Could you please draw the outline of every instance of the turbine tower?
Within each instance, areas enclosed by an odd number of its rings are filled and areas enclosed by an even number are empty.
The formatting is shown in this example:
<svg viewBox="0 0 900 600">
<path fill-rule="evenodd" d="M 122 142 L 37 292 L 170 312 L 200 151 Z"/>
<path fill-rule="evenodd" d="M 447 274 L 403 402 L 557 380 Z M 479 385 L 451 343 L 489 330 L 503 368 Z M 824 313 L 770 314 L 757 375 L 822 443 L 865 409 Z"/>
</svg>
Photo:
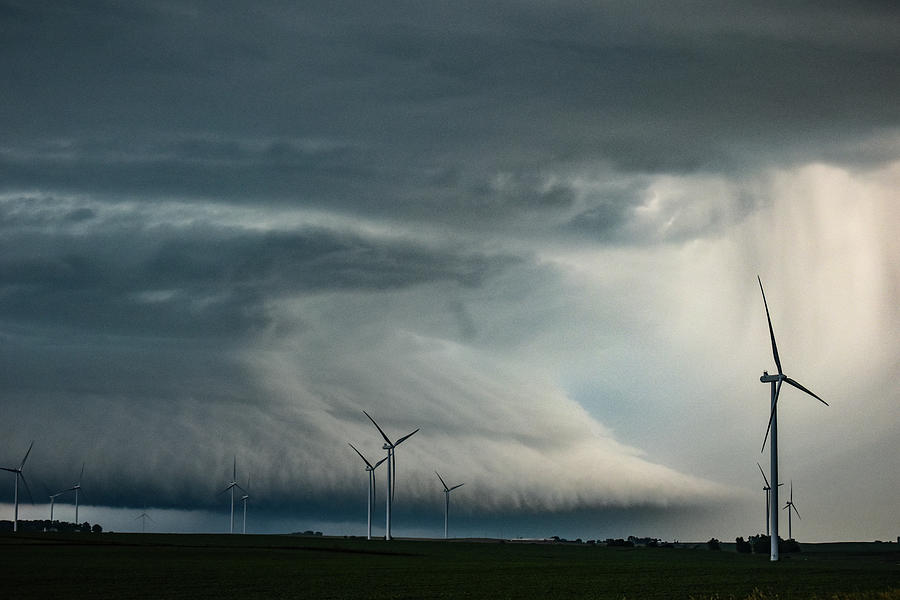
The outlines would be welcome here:
<svg viewBox="0 0 900 600">
<path fill-rule="evenodd" d="M 388 437 L 371 416 L 367 412 L 363 411 L 364 413 L 376 427 L 385 441 L 383 447 L 387 452 L 388 469 L 387 474 L 387 486 L 386 519 L 385 540 L 391 540 L 391 516 L 392 504 L 396 482 L 396 468 L 395 449 L 404 441 L 419 431 L 419 428 L 393 442 Z"/>
<path fill-rule="evenodd" d="M 789 522 L 789 539 L 793 541 L 792 532 L 791 509 L 797 514 L 799 520 L 801 518 L 798 511 L 795 506 L 792 499 L 792 482 L 791 480 L 790 493 L 790 499 L 788 500 L 783 508 L 784 509 L 788 510 Z"/>
<path fill-rule="evenodd" d="M 464 483 L 459 484 L 449 488 L 437 471 L 435 472 L 442 484 L 444 489 L 443 492 L 445 495 L 445 508 L 444 531 L 444 539 L 448 539 L 448 524 L 449 516 L 450 494 L 451 491 L 464 485 Z"/>
<path fill-rule="evenodd" d="M 219 494 L 223 493 L 230 490 L 231 494 L 230 493 L 231 498 L 230 531 L 233 535 L 234 523 L 234 489 L 236 488 L 242 491 L 246 494 L 246 491 L 237 483 L 236 476 L 236 457 L 234 457 L 233 466 L 233 475 L 231 480 L 228 484 Z"/>
<path fill-rule="evenodd" d="M 766 441 L 771 431 L 770 452 L 771 464 L 770 473 L 772 480 L 770 492 L 771 496 L 770 508 L 771 532 L 770 561 L 779 561 L 778 542 L 778 469 L 777 446 L 777 403 L 782 383 L 786 382 L 796 388 L 812 396 L 827 406 L 829 404 L 818 396 L 794 380 L 786 376 L 783 371 L 778 352 L 770 315 L 760 277 L 758 276 L 759 284 L 763 299 L 766 312 L 774 360 L 777 368 L 777 374 L 771 376 L 766 370 L 760 378 L 761 382 L 770 384 L 771 396 L 771 409 L 769 422 L 764 439 L 761 452 L 764 451 Z"/>
<path fill-rule="evenodd" d="M 0 470 L 2 470 L 14 473 L 15 480 L 14 497 L 14 509 L 13 532 L 17 532 L 18 514 L 18 484 L 20 477 L 30 498 L 31 497 L 31 493 L 23 474 L 23 469 L 34 443 L 34 441 L 32 441 L 23 459 L 18 467 L 0 467 Z"/>
<path fill-rule="evenodd" d="M 374 471 L 378 466 L 388 460 L 388 456 L 382 459 L 373 465 L 369 462 L 355 446 L 348 442 L 351 448 L 353 448 L 366 465 L 365 469 L 368 473 L 369 485 L 368 492 L 367 515 L 367 539 L 372 540 L 372 515 L 374 511 L 375 499 L 375 476 Z"/>
<path fill-rule="evenodd" d="M 78 525 L 79 503 L 79 491 L 81 488 L 81 481 L 83 477 L 84 467 L 84 463 L 83 463 L 80 475 L 78 480 L 72 487 L 63 491 L 75 491 L 75 522 L 76 526 Z"/>
</svg>

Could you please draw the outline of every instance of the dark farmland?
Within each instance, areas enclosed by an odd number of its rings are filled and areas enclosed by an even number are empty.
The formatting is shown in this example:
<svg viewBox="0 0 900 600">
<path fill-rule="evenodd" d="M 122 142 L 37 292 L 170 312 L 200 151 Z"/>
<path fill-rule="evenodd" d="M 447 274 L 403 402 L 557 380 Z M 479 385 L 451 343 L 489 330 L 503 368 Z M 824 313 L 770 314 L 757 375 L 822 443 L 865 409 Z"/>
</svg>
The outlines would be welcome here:
<svg viewBox="0 0 900 600">
<path fill-rule="evenodd" d="M 586 545 L 460 541 L 367 541 L 360 539 L 235 535 L 105 534 L 33 534 L 0 536 L 0 591 L 5 598 L 26 599 L 67 595 L 79 598 L 502 598 L 637 598 L 802 599 L 900 599 L 900 552 L 897 544 L 828 544 L 804 546 L 804 552 L 772 565 L 765 556 L 692 548 L 610 548 Z"/>
</svg>

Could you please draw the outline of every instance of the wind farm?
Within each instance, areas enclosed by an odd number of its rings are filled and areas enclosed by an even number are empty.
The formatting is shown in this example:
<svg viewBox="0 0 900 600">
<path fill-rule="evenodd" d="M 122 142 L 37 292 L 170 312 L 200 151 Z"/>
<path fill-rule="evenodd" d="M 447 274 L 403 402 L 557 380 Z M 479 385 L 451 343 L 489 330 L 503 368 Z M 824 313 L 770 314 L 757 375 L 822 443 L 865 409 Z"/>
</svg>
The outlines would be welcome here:
<svg viewBox="0 0 900 600">
<path fill-rule="evenodd" d="M 784 484 L 778 480 L 778 433 L 777 407 L 782 385 L 785 382 L 827 405 L 823 399 L 784 373 L 777 346 L 772 319 L 761 278 L 756 276 L 766 314 L 768 337 L 777 372 L 774 376 L 765 371 L 760 380 L 770 385 L 771 397 L 770 411 L 763 446 L 768 442 L 771 450 L 770 473 L 769 477 L 757 461 L 757 466 L 764 483 L 763 489 L 766 502 L 766 536 L 769 540 L 771 561 L 779 560 L 780 539 L 778 533 L 778 487 Z M 368 411 L 362 410 L 363 415 L 376 429 L 386 455 L 373 463 L 352 443 L 347 443 L 363 462 L 368 481 L 366 508 L 366 540 L 373 540 L 373 518 L 377 502 L 376 470 L 383 462 L 387 464 L 386 483 L 384 491 L 385 519 L 383 538 L 387 542 L 393 540 L 392 521 L 395 517 L 395 502 L 398 477 L 396 450 L 404 442 L 420 432 L 418 427 L 394 441 Z M 217 495 L 229 493 L 229 534 L 235 533 L 235 499 L 241 504 L 242 515 L 241 534 L 247 534 L 247 516 L 250 497 L 250 477 L 248 473 L 246 488 L 238 483 L 236 454 L 233 458 L 230 481 Z M 438 471 L 433 471 L 440 483 L 444 497 L 443 539 L 450 540 L 450 494 L 465 484 L 461 483 L 449 486 Z M 13 533 L 18 530 L 18 486 L 20 479 L 26 487 L 23 470 L 34 445 L 32 441 L 18 467 L 3 467 L 15 475 Z M 79 495 L 85 467 L 83 462 L 77 481 L 71 487 L 50 495 L 50 521 L 52 525 L 55 499 L 64 493 L 74 491 L 75 523 L 79 521 Z M 793 541 L 791 516 L 800 514 L 793 502 L 793 486 L 791 482 L 790 495 L 783 509 L 788 511 L 788 526 L 789 540 Z M 146 527 L 146 522 L 149 518 L 145 510 L 136 518 L 141 520 L 142 532 Z M 236 499 L 237 491 L 242 494 Z"/>
<path fill-rule="evenodd" d="M 770 473 L 769 477 L 757 461 L 757 466 L 764 483 L 763 489 L 766 502 L 766 523 L 765 534 L 770 546 L 770 561 L 778 561 L 782 541 L 779 536 L 778 519 L 779 512 L 778 489 L 783 483 L 779 482 L 778 431 L 777 407 L 782 386 L 785 382 L 827 405 L 823 399 L 784 373 L 775 337 L 772 319 L 761 278 L 756 276 L 765 309 L 769 343 L 777 371 L 774 376 L 765 371 L 760 380 L 770 385 L 770 412 L 762 450 L 768 442 L 771 452 Z M 392 522 L 396 517 L 395 503 L 398 477 L 396 452 L 398 447 L 420 431 L 418 427 L 396 439 L 391 438 L 367 410 L 362 410 L 363 415 L 376 429 L 378 436 L 372 435 L 375 440 L 380 436 L 385 456 L 372 463 L 354 443 L 347 443 L 363 462 L 368 481 L 366 508 L 366 539 L 371 541 L 377 537 L 373 535 L 373 518 L 377 503 L 376 469 L 386 462 L 386 484 L 384 490 L 385 525 L 383 535 L 384 542 L 393 540 Z M 235 501 L 240 502 L 242 511 L 241 534 L 247 534 L 247 518 L 250 496 L 250 477 L 248 472 L 245 488 L 238 483 L 236 454 L 232 461 L 231 478 L 217 496 L 229 493 L 229 520 L 228 533 L 235 534 Z M 34 445 L 32 441 L 18 467 L 3 467 L 15 475 L 14 498 L 13 532 L 17 532 L 19 523 L 18 488 L 20 479 L 26 487 L 23 470 Z M 449 486 L 437 470 L 433 474 L 438 478 L 444 498 L 443 540 L 450 540 L 450 493 L 466 484 L 460 483 Z M 78 479 L 71 487 L 50 495 L 50 523 L 53 524 L 55 500 L 63 493 L 74 492 L 75 523 L 79 523 L 79 497 L 86 464 L 82 463 Z M 799 512 L 793 501 L 793 485 L 791 482 L 790 495 L 783 509 L 788 511 L 788 527 L 789 541 L 793 542 L 792 518 L 795 514 L 799 518 Z M 149 517 L 145 509 L 139 517 L 143 532 Z"/>
<path fill-rule="evenodd" d="M 771 468 L 769 476 L 758 462 L 757 467 L 763 480 L 766 505 L 766 536 L 750 536 L 751 544 L 738 537 L 735 544 L 722 544 L 714 537 L 706 543 L 665 542 L 655 538 L 643 538 L 631 537 L 627 540 L 608 538 L 604 540 L 568 540 L 555 536 L 538 539 L 506 539 L 501 536 L 493 538 L 487 536 L 476 541 L 469 537 L 454 536 L 452 544 L 460 554 L 448 554 L 429 545 L 437 542 L 438 536 L 418 535 L 397 538 L 392 532 L 392 521 L 396 519 L 398 494 L 397 448 L 421 431 L 418 427 L 397 439 L 391 438 L 367 410 L 362 411 L 365 419 L 375 427 L 367 443 L 380 442 L 386 455 L 376 462 L 371 462 L 355 444 L 347 443 L 363 463 L 367 478 L 366 526 L 364 541 L 371 546 L 358 546 L 364 538 L 355 535 L 329 536 L 316 535 L 329 542 L 331 552 L 337 547 L 341 553 L 370 553 L 394 561 L 410 552 L 417 556 L 422 552 L 439 560 L 458 560 L 457 556 L 478 557 L 486 543 L 505 544 L 513 542 L 526 547 L 542 548 L 548 545 L 564 548 L 577 548 L 596 553 L 603 547 L 603 552 L 596 555 L 577 555 L 577 561 L 585 568 L 595 569 L 597 559 L 605 561 L 615 558 L 616 547 L 643 548 L 640 560 L 653 560 L 658 568 L 660 559 L 680 569 L 712 569 L 713 575 L 720 578 L 713 584 L 706 574 L 708 589 L 730 589 L 721 587 L 725 571 L 722 566 L 706 562 L 711 550 L 720 551 L 723 545 L 734 554 L 747 553 L 752 565 L 758 565 L 759 554 L 757 547 L 762 539 L 769 544 L 769 563 L 781 559 L 780 553 L 800 551 L 801 546 L 793 539 L 792 517 L 796 515 L 800 520 L 800 513 L 793 499 L 793 482 L 790 483 L 790 494 L 784 506 L 780 508 L 778 502 L 779 473 L 777 407 L 782 385 L 784 381 L 827 405 L 823 399 L 784 373 L 775 338 L 772 320 L 761 279 L 757 278 L 767 318 L 768 339 L 777 370 L 777 375 L 764 374 L 760 381 L 770 384 L 771 396 L 770 413 L 763 446 L 768 442 L 771 450 Z M 288 538 L 266 535 L 247 536 L 248 503 L 251 497 L 250 476 L 248 472 L 245 488 L 238 482 L 236 454 L 233 458 L 230 479 L 225 487 L 218 492 L 217 497 L 229 492 L 229 534 L 234 534 L 235 500 L 241 503 L 242 514 L 241 533 L 246 537 L 255 538 L 245 544 L 231 547 L 254 551 L 261 544 L 270 551 L 283 546 Z M 180 542 L 174 542 L 163 534 L 154 533 L 144 541 L 136 541 L 125 534 L 99 534 L 114 536 L 108 538 L 113 545 L 124 544 L 152 548 L 152 553 L 161 557 L 166 554 L 162 547 L 179 546 Z M 373 535 L 373 517 L 378 502 L 376 469 L 384 463 L 388 464 L 383 495 L 386 519 L 383 536 Z M 450 542 L 450 508 L 451 492 L 460 489 L 465 483 L 448 484 L 438 470 L 434 470 L 444 497 L 444 513 L 442 539 L 443 543 Z M 34 446 L 32 441 L 18 466 L 2 468 L 15 475 L 14 490 L 15 505 L 12 531 L 15 536 L 19 535 L 18 485 L 20 480 L 27 490 L 23 470 Z M 77 480 L 71 487 L 50 495 L 50 527 L 55 524 L 53 511 L 55 499 L 64 493 L 74 492 L 76 524 L 78 520 L 79 495 L 85 470 L 84 462 Z M 788 510 L 788 541 L 794 545 L 782 548 L 783 542 L 778 535 L 778 510 Z M 307 531 L 300 546 L 310 552 L 321 552 L 324 548 L 310 538 Z M 815 557 L 828 557 L 829 552 L 819 549 L 816 544 L 803 544 L 804 551 Z M 141 521 L 140 533 L 147 535 L 147 522 L 153 522 L 145 507 L 143 512 L 131 521 Z M 762 586 L 769 585 L 772 590 L 788 589 L 787 584 L 782 580 L 764 579 Z M 659 555 L 652 552 L 667 548 L 676 548 L 677 559 L 670 563 L 663 553 Z M 425 437 L 419 436 L 420 443 L 414 448 L 431 447 L 432 443 L 428 433 L 424 433 Z M 27 537 L 14 537 L 0 544 L 0 548 L 16 546 L 15 539 L 34 539 Z M 415 452 L 409 452 L 410 460 L 404 463 L 415 473 Z M 45 527 L 42 536 L 63 536 L 71 534 L 58 533 Z M 210 543 L 211 538 L 201 536 L 196 543 L 204 547 Z M 878 556 L 882 548 L 875 546 L 864 550 Z M 892 577 L 900 577 L 900 571 L 895 570 L 886 573 L 888 582 Z M 748 598 L 768 598 L 767 592 L 760 595 L 754 591 Z M 887 556 L 900 555 L 900 551 L 887 547 Z M 485 591 L 490 585 L 482 581 L 479 589 Z M 499 562 L 501 570 L 511 568 L 507 563 Z M 834 556 L 845 556 L 843 546 Z M 336 565 L 344 564 L 343 560 L 329 560 Z M 397 544 L 402 544 L 403 550 L 393 550 Z M 694 586 L 702 579 L 698 573 Z M 663 588 L 651 588 L 664 594 Z M 555 584 L 564 587 L 565 583 L 560 581 Z M 575 555 L 566 555 L 570 561 Z M 851 594 L 846 598 L 856 598 Z M 455 585 L 461 585 L 457 579 Z"/>
</svg>

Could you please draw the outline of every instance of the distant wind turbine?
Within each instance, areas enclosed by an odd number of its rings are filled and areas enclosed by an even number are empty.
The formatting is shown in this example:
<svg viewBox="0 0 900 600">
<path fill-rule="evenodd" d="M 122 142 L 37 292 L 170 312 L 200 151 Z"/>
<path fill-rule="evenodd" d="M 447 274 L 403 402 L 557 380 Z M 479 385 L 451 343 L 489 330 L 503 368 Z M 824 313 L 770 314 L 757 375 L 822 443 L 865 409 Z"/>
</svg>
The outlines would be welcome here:
<svg viewBox="0 0 900 600">
<path fill-rule="evenodd" d="M 387 490 L 388 488 L 386 507 L 386 521 L 385 540 L 391 540 L 391 514 L 394 491 L 396 483 L 396 469 L 395 448 L 418 431 L 419 428 L 393 442 L 388 437 L 371 416 L 367 412 L 363 411 L 364 413 L 376 427 L 386 442 L 383 447 L 387 452 L 388 465 L 387 478 Z"/>
<path fill-rule="evenodd" d="M 55 499 L 64 493 L 69 490 L 64 490 L 53 494 L 49 494 L 50 502 L 50 522 L 52 527 L 54 512 L 54 507 Z"/>
<path fill-rule="evenodd" d="M 367 471 L 369 480 L 367 511 L 367 539 L 372 540 L 372 515 L 374 511 L 375 499 L 375 476 L 374 471 L 378 466 L 388 460 L 389 456 L 384 458 L 372 465 L 353 444 L 348 442 L 348 443 L 366 464 L 365 470 Z"/>
<path fill-rule="evenodd" d="M 243 515 L 242 534 L 246 534 L 247 503 L 250 497 L 249 493 L 250 485 L 250 476 L 248 471 L 247 488 L 248 489 L 244 490 L 244 495 L 239 499 L 243 504 Z"/>
<path fill-rule="evenodd" d="M 23 459 L 18 467 L 0 467 L 0 470 L 3 470 L 14 473 L 15 480 L 14 503 L 14 512 L 13 531 L 17 533 L 18 513 L 18 484 L 20 477 L 30 498 L 32 497 L 23 473 L 23 469 L 35 441 L 32 441 Z"/>
<path fill-rule="evenodd" d="M 233 474 L 232 479 L 224 489 L 219 494 L 223 493 L 230 490 L 231 494 L 231 504 L 230 527 L 230 533 L 233 534 L 234 524 L 234 489 L 236 488 L 247 493 L 237 482 L 236 477 L 236 457 L 234 457 L 233 466 Z"/>
<path fill-rule="evenodd" d="M 788 510 L 789 522 L 789 538 L 787 539 L 793 540 L 792 533 L 791 509 L 797 514 L 799 520 L 801 518 L 797 509 L 793 502 L 792 497 L 792 482 L 791 480 L 790 493 L 790 499 L 786 503 L 783 509 Z"/>
<path fill-rule="evenodd" d="M 757 463 L 758 467 L 766 485 L 763 488 L 766 498 L 766 535 L 769 536 L 770 534 L 770 492 L 771 488 L 767 479 L 762 469 L 761 465 Z M 783 485 L 782 483 L 778 483 L 779 486 Z"/>
<path fill-rule="evenodd" d="M 146 525 L 147 520 L 154 522 L 152 518 L 146 513 L 146 508 L 143 513 L 135 518 L 135 520 L 140 519 L 142 520 L 142 533 L 145 533 Z"/>
<path fill-rule="evenodd" d="M 444 489 L 443 491 L 445 495 L 445 512 L 444 535 L 444 539 L 448 539 L 448 526 L 449 514 L 450 496 L 450 492 L 464 485 L 464 483 L 459 484 L 449 488 L 437 471 L 435 472 L 442 484 Z"/>
<path fill-rule="evenodd" d="M 78 525 L 79 521 L 79 492 L 81 488 L 81 483 L 83 476 L 85 464 L 83 463 L 80 475 L 78 480 L 72 487 L 63 491 L 75 491 L 75 524 Z"/>
<path fill-rule="evenodd" d="M 770 560 L 775 562 L 779 560 L 778 543 L 778 470 L 777 445 L 777 404 L 782 383 L 786 382 L 798 389 L 812 396 L 827 406 L 827 402 L 794 380 L 786 376 L 783 371 L 778 352 L 770 315 L 760 277 L 758 276 L 759 285 L 763 297 L 767 318 L 774 360 L 777 368 L 777 374 L 770 376 L 766 370 L 760 378 L 761 382 L 770 384 L 771 392 L 771 410 L 769 422 L 761 451 L 763 451 L 770 431 L 771 435 L 770 449 L 771 455 L 771 463 L 770 472 L 772 480 L 770 510 L 771 530 Z"/>
</svg>

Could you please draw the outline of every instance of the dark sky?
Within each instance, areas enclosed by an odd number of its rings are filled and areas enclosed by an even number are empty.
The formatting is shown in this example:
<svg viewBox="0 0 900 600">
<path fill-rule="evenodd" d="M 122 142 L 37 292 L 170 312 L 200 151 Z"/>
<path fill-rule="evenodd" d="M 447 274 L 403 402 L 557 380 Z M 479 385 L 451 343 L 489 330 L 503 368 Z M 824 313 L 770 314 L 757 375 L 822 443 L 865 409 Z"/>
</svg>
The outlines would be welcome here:
<svg viewBox="0 0 900 600">
<path fill-rule="evenodd" d="M 363 528 L 365 473 L 348 440 L 376 458 L 381 440 L 361 411 L 368 410 L 394 436 L 422 428 L 398 453 L 400 527 L 424 535 L 443 500 L 434 470 L 466 485 L 453 495 L 464 528 L 528 535 L 575 532 L 581 537 L 606 537 L 602 531 L 726 539 L 757 532 L 761 518 L 757 461 L 769 411 L 761 370 L 775 371 L 756 276 L 763 276 L 786 371 L 829 401 L 828 409 L 793 391 L 784 396 L 781 478 L 794 478 L 806 539 L 889 538 L 896 534 L 897 449 L 900 253 L 896 235 L 900 181 L 900 11 L 894 2 L 718 2 L 469 2 L 435 3 L 26 2 L 0 2 L 0 416 L 7 430 L 0 463 L 12 467 L 35 439 L 27 471 L 37 503 L 85 469 L 84 494 L 98 516 L 146 506 L 180 511 L 168 527 L 198 531 L 227 508 L 215 493 L 226 484 L 236 455 L 241 480 L 252 474 L 255 511 L 270 527 Z M 12 502 L 11 480 L 0 501 Z"/>
</svg>

